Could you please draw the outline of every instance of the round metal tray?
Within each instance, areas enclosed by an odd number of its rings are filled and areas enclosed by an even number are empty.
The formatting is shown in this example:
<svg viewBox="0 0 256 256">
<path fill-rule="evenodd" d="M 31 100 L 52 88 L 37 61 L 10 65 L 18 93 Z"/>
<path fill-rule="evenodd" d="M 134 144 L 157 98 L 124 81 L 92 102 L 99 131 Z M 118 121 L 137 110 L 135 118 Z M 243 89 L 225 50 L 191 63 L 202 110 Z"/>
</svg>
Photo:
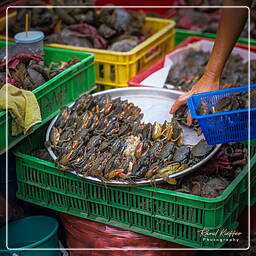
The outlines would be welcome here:
<svg viewBox="0 0 256 256">
<path fill-rule="evenodd" d="M 154 123 L 156 121 L 162 123 L 166 120 L 171 120 L 172 116 L 169 112 L 170 108 L 175 101 L 177 97 L 184 93 L 177 91 L 158 88 L 136 87 L 126 87 L 128 88 L 113 89 L 100 92 L 93 94 L 93 96 L 109 94 L 113 99 L 119 97 L 123 100 L 127 100 L 133 103 L 142 109 L 144 116 L 142 121 Z M 151 180 L 142 179 L 131 183 L 127 181 L 110 180 L 103 183 L 100 179 L 90 176 L 84 177 L 77 172 L 73 171 L 70 172 L 82 178 L 90 181 L 107 185 L 118 186 L 132 186 L 153 185 Z M 196 164 L 187 169 L 177 173 L 170 175 L 169 178 L 177 178 L 188 174 L 200 167 L 215 155 L 221 145 L 216 145 L 214 150 L 202 160 Z M 184 138 L 184 144 L 194 145 L 198 143 L 204 137 L 203 135 L 199 136 L 197 134 L 193 129 L 183 126 Z M 46 141 L 49 141 L 49 134 L 58 117 L 57 115 L 52 121 L 49 126 L 46 135 Z M 49 146 L 47 149 L 51 157 L 56 161 L 56 156 Z M 163 178 L 159 178 L 154 180 L 154 184 L 163 182 Z M 69 106 L 71 107 L 74 103 Z"/>
</svg>

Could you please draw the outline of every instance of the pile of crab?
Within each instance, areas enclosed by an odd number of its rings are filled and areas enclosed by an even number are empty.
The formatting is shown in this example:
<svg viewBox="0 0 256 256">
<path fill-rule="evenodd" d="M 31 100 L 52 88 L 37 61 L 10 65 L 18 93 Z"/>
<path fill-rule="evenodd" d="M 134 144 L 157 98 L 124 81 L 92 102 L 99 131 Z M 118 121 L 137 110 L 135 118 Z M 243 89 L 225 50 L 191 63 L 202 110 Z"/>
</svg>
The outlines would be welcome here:
<svg viewBox="0 0 256 256">
<path fill-rule="evenodd" d="M 50 148 L 57 157 L 56 162 L 61 170 L 68 170 L 74 172 L 80 176 L 87 177 L 89 176 L 98 178 L 102 181 L 117 180 L 129 182 L 134 182 L 138 180 L 153 180 L 157 178 L 161 178 L 168 181 L 168 176 L 186 169 L 200 161 L 215 148 L 207 144 L 205 140 L 202 140 L 197 144 L 193 146 L 183 144 L 183 131 L 178 121 L 174 118 L 170 121 L 166 121 L 162 124 L 155 122 L 154 124 L 142 122 L 143 114 L 140 108 L 125 100 L 118 98 L 113 99 L 108 95 L 97 96 L 85 95 L 79 98 L 71 107 L 65 107 L 57 118 L 50 132 L 49 139 L 46 143 L 47 148 Z"/>
<path fill-rule="evenodd" d="M 71 57 L 67 62 L 61 62 L 51 63 L 47 66 L 43 64 L 43 57 L 39 55 L 24 53 L 18 53 L 11 57 L 7 59 L 3 58 L 0 62 L 0 88 L 5 85 L 6 81 L 6 64 L 8 68 L 7 81 L 18 88 L 32 91 L 42 85 L 73 65 L 81 61 L 81 60 L 75 57 Z M 17 52 L 20 47 L 15 47 Z M 12 47 L 12 52 L 14 49 Z"/>
<path fill-rule="evenodd" d="M 176 89 L 184 91 L 189 91 L 201 77 L 204 73 L 206 64 L 207 64 L 210 56 L 210 52 L 205 52 L 201 50 L 191 49 L 185 56 L 185 61 L 180 61 L 175 64 L 170 70 L 167 78 L 166 83 L 173 85 Z M 243 58 L 238 54 L 230 54 L 230 56 L 226 64 L 221 77 L 220 82 L 220 88 L 223 89 L 240 86 L 248 84 L 248 62 L 245 62 Z M 251 84 L 256 83 L 256 60 L 251 59 L 249 64 L 251 71 Z M 236 64 L 239 63 L 239 65 Z"/>
<path fill-rule="evenodd" d="M 249 104 L 248 95 L 248 91 L 242 92 L 234 92 L 229 94 L 229 95 L 219 99 L 216 104 L 215 106 L 208 106 L 208 105 L 205 101 L 201 101 L 199 105 L 198 104 L 197 112 L 199 115 L 203 115 L 216 113 L 230 111 L 248 108 L 249 107 L 253 108 L 256 107 L 256 89 L 252 88 L 251 90 L 250 88 L 250 106 Z"/>
</svg>

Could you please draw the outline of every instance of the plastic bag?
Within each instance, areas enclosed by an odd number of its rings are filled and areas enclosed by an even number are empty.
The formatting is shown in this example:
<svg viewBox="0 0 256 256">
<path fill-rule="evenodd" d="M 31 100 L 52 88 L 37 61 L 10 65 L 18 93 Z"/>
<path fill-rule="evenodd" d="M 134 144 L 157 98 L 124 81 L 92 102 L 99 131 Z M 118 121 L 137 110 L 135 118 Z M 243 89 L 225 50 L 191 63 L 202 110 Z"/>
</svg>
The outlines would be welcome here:
<svg viewBox="0 0 256 256">
<path fill-rule="evenodd" d="M 171 255 L 180 256 L 191 256 L 196 255 L 196 251 L 166 251 L 154 250 L 151 248 L 185 248 L 184 246 L 159 239 L 114 227 L 108 225 L 61 213 L 61 219 L 65 229 L 67 247 L 72 248 L 100 248 L 113 249 L 108 251 L 101 250 L 81 251 L 70 251 L 70 256 L 173 256 Z M 120 251 L 112 248 L 118 248 L 127 249 L 127 251 Z M 147 250 L 135 251 L 141 248 L 150 248 Z"/>
</svg>

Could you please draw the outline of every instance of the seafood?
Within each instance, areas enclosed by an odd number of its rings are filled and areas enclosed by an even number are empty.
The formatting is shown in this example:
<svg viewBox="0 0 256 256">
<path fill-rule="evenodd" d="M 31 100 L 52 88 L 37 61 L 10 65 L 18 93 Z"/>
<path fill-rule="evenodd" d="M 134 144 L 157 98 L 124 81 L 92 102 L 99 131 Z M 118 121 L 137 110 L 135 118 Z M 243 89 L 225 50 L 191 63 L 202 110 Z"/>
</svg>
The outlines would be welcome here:
<svg viewBox="0 0 256 256">
<path fill-rule="evenodd" d="M 111 38 L 112 36 L 116 35 L 117 32 L 113 29 L 105 24 L 101 24 L 98 30 L 99 34 L 105 38 Z"/>
<path fill-rule="evenodd" d="M 161 137 L 163 133 L 161 124 L 160 124 L 156 122 L 155 121 L 154 125 L 152 138 L 156 140 L 157 139 Z"/>
<path fill-rule="evenodd" d="M 81 47 L 90 47 L 101 49 L 108 49 L 113 51 L 126 52 L 131 50 L 148 37 L 152 32 L 144 30 L 145 16 L 142 12 L 136 13 L 130 12 L 120 8 L 103 8 L 96 14 L 96 9 L 90 8 L 72 9 L 74 8 L 56 8 L 55 12 L 57 16 L 57 21 L 61 22 L 62 26 L 62 30 L 57 32 L 53 32 L 47 35 L 46 40 L 49 43 L 55 43 L 66 44 Z M 66 5 L 60 0 L 56 0 L 58 5 Z"/>
<path fill-rule="evenodd" d="M 205 5 L 211 6 L 211 3 L 217 6 L 222 4 L 222 1 L 195 1 L 186 1 L 182 0 L 184 1 L 179 1 L 179 5 L 183 5 L 190 6 L 196 4 L 204 6 L 204 8 L 181 8 L 177 20 L 177 28 L 191 30 L 203 33 L 217 33 L 217 30 L 220 18 L 221 8 L 217 8 L 213 9 L 211 8 L 207 8 Z M 255 13 L 256 12 L 252 11 L 250 17 L 250 36 L 252 39 L 256 39 L 256 18 Z M 244 38 L 248 38 L 248 22 L 244 28 L 240 36 Z M 252 2 L 251 9 L 255 11 L 256 4 Z"/>
<path fill-rule="evenodd" d="M 163 131 L 162 137 L 164 138 L 161 138 L 161 141 L 168 141 L 172 140 L 172 138 L 174 130 L 174 126 L 172 122 L 165 122 L 163 126 L 164 130 Z"/>
<path fill-rule="evenodd" d="M 103 49 L 107 48 L 107 42 L 98 32 L 95 27 L 92 26 L 88 24 L 72 24 L 65 28 L 58 34 L 60 37 L 61 43 L 70 45 L 88 47 Z M 48 38 L 47 36 L 46 41 L 50 41 L 52 44 L 52 41 L 49 36 Z M 70 38 L 76 38 L 76 40 L 70 40 Z"/>
<path fill-rule="evenodd" d="M 139 158 L 146 155 L 149 150 L 151 146 L 152 145 L 150 140 L 149 139 L 145 139 L 142 141 L 137 145 L 135 154 L 136 158 Z"/>
<path fill-rule="evenodd" d="M 136 46 L 140 43 L 139 42 L 137 38 L 133 39 L 134 38 L 130 39 L 126 39 L 120 40 L 112 44 L 108 49 L 113 51 L 117 51 L 126 52 L 131 50 Z"/>
<path fill-rule="evenodd" d="M 63 129 L 66 124 L 71 113 L 71 111 L 68 107 L 64 107 L 63 109 L 62 107 L 62 111 L 60 115 L 56 121 L 56 126 L 61 129 Z"/>
<path fill-rule="evenodd" d="M 211 197 L 215 197 L 213 196 L 219 193 L 222 193 L 229 184 L 227 180 L 221 177 L 213 177 L 212 179 L 208 179 L 210 180 L 204 184 L 201 189 L 202 192 L 201 193 L 204 198 L 204 196 Z"/>
<path fill-rule="evenodd" d="M 220 196 L 227 187 L 236 177 L 240 173 L 242 169 L 248 162 L 248 153 L 246 148 L 241 147 L 241 144 L 237 143 L 229 143 L 227 144 L 223 144 L 219 151 L 205 166 L 201 168 L 196 172 L 190 174 L 179 179 L 176 186 L 166 184 L 160 185 L 162 188 L 169 189 L 184 193 L 187 193 L 204 197 L 214 198 Z M 203 152 L 199 152 L 200 155 L 203 155 Z M 198 146 L 195 146 L 197 149 L 198 152 Z M 200 142 L 201 145 L 204 142 Z"/>
<path fill-rule="evenodd" d="M 131 135 L 132 136 L 127 137 L 126 142 L 126 149 L 124 151 L 124 156 L 128 157 L 129 156 L 134 156 L 135 152 L 135 151 L 137 147 L 140 142 L 140 137 Z"/>
<path fill-rule="evenodd" d="M 37 7 L 39 8 L 17 8 L 17 13 L 16 18 L 10 20 L 9 33 L 12 36 L 19 32 L 24 30 L 25 24 L 25 20 L 24 18 L 26 14 L 29 14 L 30 20 L 30 26 L 31 30 L 36 30 L 44 32 L 45 35 L 49 35 L 49 34 L 54 32 L 54 29 L 57 23 L 57 20 L 52 9 L 51 10 L 47 8 L 41 8 Z M 45 4 L 43 1 L 27 1 L 26 5 L 37 5 L 41 6 Z M 60 8 L 55 8 L 58 9 Z"/>
<path fill-rule="evenodd" d="M 173 159 L 173 161 L 178 162 L 184 164 L 188 162 L 190 154 L 191 149 L 190 147 L 185 145 L 186 146 L 181 146 L 176 149 Z"/>
<path fill-rule="evenodd" d="M 196 161 L 198 158 L 202 158 L 208 155 L 214 148 L 214 146 L 212 145 L 208 145 L 206 141 L 204 140 L 200 140 L 196 145 L 192 147 L 191 152 L 191 157 L 192 161 Z"/>
<path fill-rule="evenodd" d="M 172 142 L 167 142 L 162 149 L 161 153 L 160 154 L 161 158 L 166 161 L 170 161 L 172 159 L 176 148 L 174 143 Z"/>
<path fill-rule="evenodd" d="M 101 136 L 97 135 L 96 136 L 92 136 L 88 142 L 87 145 L 88 148 L 98 147 L 102 142 L 102 138 L 103 139 Z"/>
<path fill-rule="evenodd" d="M 172 142 L 175 142 L 180 145 L 181 143 L 182 145 L 183 139 L 183 131 L 181 127 L 178 122 L 174 119 L 173 121 L 172 128 L 172 133 L 171 138 L 170 138 Z"/>
<path fill-rule="evenodd" d="M 213 146 L 208 146 L 205 141 L 201 141 L 196 146 L 183 145 L 183 133 L 182 128 L 175 118 L 170 121 L 166 121 L 162 124 L 155 122 L 154 124 L 141 122 L 136 119 L 142 114 L 140 108 L 131 103 L 126 100 L 117 99 L 113 99 L 108 95 L 97 96 L 83 95 L 70 107 L 63 107 L 50 134 L 50 140 L 48 143 L 54 152 L 58 157 L 56 163 L 60 166 L 62 170 L 75 170 L 85 177 L 90 176 L 99 178 L 104 182 L 108 180 L 125 180 L 132 183 L 141 179 L 151 179 L 162 178 L 172 184 L 173 180 L 168 179 L 169 175 L 184 170 L 199 161 L 212 151 Z"/>
<path fill-rule="evenodd" d="M 8 74 L 8 82 L 17 87 L 26 90 L 32 91 L 38 87 L 45 83 L 55 76 L 59 74 L 67 68 L 76 63 L 81 61 L 78 59 L 73 59 L 68 61 L 66 64 L 66 61 L 61 69 L 59 66 L 53 66 L 49 67 L 45 66 L 41 63 L 43 59 L 42 56 L 33 54 L 21 53 L 16 53 L 14 56 L 10 57 L 7 61 L 3 58 L 0 62 L 0 77 L 5 78 L 6 64 L 7 63 L 9 71 Z M 0 89 L 3 84 L 4 86 L 4 81 L 0 85 Z M 14 52 L 18 50 L 18 45 L 14 51 Z"/>
<path fill-rule="evenodd" d="M 175 162 L 159 170 L 156 175 L 156 178 L 160 178 L 158 177 L 163 178 L 168 177 L 170 175 L 174 173 L 179 169 L 180 165 L 179 163 Z"/>
<path fill-rule="evenodd" d="M 160 167 L 159 163 L 155 163 L 151 166 L 150 166 L 149 170 L 146 172 L 145 177 L 145 178 L 149 178 L 147 179 L 151 178 L 156 174 L 157 174 L 158 171 Z"/>
<path fill-rule="evenodd" d="M 149 153 L 153 153 L 156 157 L 157 156 L 161 153 L 161 151 L 164 145 L 164 143 L 159 141 L 155 141 L 154 143 L 153 141 L 153 144 L 149 151 Z"/>
<path fill-rule="evenodd" d="M 201 77 L 204 73 L 204 70 L 210 56 L 210 52 L 206 52 L 199 50 L 191 49 L 186 56 L 185 61 L 181 61 L 174 65 L 170 70 L 167 78 L 166 83 L 173 85 L 177 89 L 184 91 L 189 91 L 193 86 Z M 244 62 L 243 58 L 237 54 L 232 54 L 229 58 L 226 64 L 221 77 L 220 84 L 220 88 L 222 89 L 244 85 L 249 84 L 248 79 L 248 62 Z M 256 60 L 251 60 L 249 64 L 250 64 L 251 74 L 251 84 L 256 83 Z M 241 63 L 238 66 L 237 63 Z"/>
<path fill-rule="evenodd" d="M 182 125 L 187 126 L 187 118 L 189 109 L 188 108 L 187 104 L 183 105 L 175 112 L 173 119 L 175 119 L 178 123 Z M 191 128 L 192 127 L 197 133 L 199 137 L 202 133 L 201 129 L 197 120 L 195 119 L 193 119 Z M 201 111 L 208 111 L 208 107 L 207 110 L 206 110 L 205 106 L 202 105 L 203 108 L 199 108 L 203 110 Z"/>
<path fill-rule="evenodd" d="M 56 147 L 60 139 L 60 135 L 59 130 L 55 127 L 53 127 L 51 132 L 50 135 L 50 141 L 52 144 L 52 145 Z"/>
<path fill-rule="evenodd" d="M 208 107 L 206 102 L 202 101 L 200 103 L 197 108 L 197 112 L 201 115 L 217 113 L 222 112 L 235 110 L 248 108 L 249 107 L 248 102 L 248 93 L 247 91 L 245 92 L 240 92 L 232 93 L 229 95 L 219 99 L 216 104 L 215 106 L 209 107 Z M 256 88 L 251 88 L 253 89 L 250 89 L 251 108 L 256 107 L 255 94 L 256 96 Z"/>
<path fill-rule="evenodd" d="M 99 11 L 96 11 L 96 8 L 55 8 L 51 9 L 45 8 L 18 8 L 16 18 L 9 20 L 9 29 L 8 34 L 13 37 L 15 34 L 23 30 L 25 26 L 25 14 L 29 14 L 30 27 L 34 30 L 42 31 L 46 36 L 45 41 L 48 43 L 54 43 L 71 45 L 79 47 L 84 47 L 114 50 L 112 51 L 127 52 L 134 48 L 152 34 L 152 31 L 145 30 L 145 21 L 146 15 L 142 12 L 133 12 L 120 8 L 103 8 Z M 54 0 L 54 5 L 59 6 L 66 6 L 72 3 L 66 0 Z M 78 7 L 88 5 L 88 1 L 78 0 L 71 2 L 76 2 Z M 1 29 L 0 33 L 5 34 L 5 30 Z M 34 5 L 41 5 L 38 2 Z M 30 4 L 32 5 L 33 0 Z"/>
<path fill-rule="evenodd" d="M 152 137 L 153 127 L 151 123 L 147 123 L 143 128 L 142 133 L 143 138 L 147 139 L 146 138 L 150 139 Z"/>
<path fill-rule="evenodd" d="M 240 143 L 229 143 L 227 144 L 223 144 L 217 154 L 203 167 L 197 171 L 181 178 L 177 179 L 177 184 L 173 184 L 172 180 L 165 178 L 166 183 L 158 184 L 157 187 L 175 191 L 178 192 L 191 194 L 208 198 L 214 198 L 220 196 L 232 181 L 240 174 L 243 167 L 247 165 L 248 161 L 248 155 L 247 148 L 242 146 Z M 155 176 L 161 167 L 161 163 L 156 162 L 150 166 L 144 177 L 153 181 L 154 183 Z M 47 150 L 43 148 L 39 148 L 32 152 L 31 155 L 50 162 L 54 162 L 50 156 Z M 104 172 L 107 174 L 111 171 L 118 173 L 116 169 L 112 169 L 115 158 L 113 156 L 108 162 Z M 114 178 L 122 180 L 120 176 L 131 177 L 125 170 L 119 170 L 119 174 L 114 177 Z M 186 167 L 186 165 L 181 165 L 175 170 L 177 163 L 172 167 L 175 171 L 179 171 Z M 135 160 L 131 158 L 131 163 Z M 131 168 L 134 169 L 134 164 Z"/>
</svg>

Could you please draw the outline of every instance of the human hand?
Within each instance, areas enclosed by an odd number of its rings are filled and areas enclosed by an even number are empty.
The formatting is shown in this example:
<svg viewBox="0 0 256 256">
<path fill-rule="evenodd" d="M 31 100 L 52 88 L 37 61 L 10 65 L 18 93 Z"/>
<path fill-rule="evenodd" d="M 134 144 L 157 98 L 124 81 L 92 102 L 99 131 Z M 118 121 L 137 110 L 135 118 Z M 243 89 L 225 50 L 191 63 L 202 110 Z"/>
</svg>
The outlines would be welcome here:
<svg viewBox="0 0 256 256">
<path fill-rule="evenodd" d="M 219 82 L 220 78 L 218 77 L 213 76 L 209 74 L 205 73 L 199 80 L 192 88 L 191 90 L 178 97 L 173 105 L 170 110 L 170 114 L 174 114 L 181 106 L 187 103 L 187 99 L 191 97 L 194 93 L 195 94 L 212 91 L 219 90 Z M 192 125 L 192 118 L 189 111 L 187 118 L 187 125 L 190 126 Z"/>
</svg>

